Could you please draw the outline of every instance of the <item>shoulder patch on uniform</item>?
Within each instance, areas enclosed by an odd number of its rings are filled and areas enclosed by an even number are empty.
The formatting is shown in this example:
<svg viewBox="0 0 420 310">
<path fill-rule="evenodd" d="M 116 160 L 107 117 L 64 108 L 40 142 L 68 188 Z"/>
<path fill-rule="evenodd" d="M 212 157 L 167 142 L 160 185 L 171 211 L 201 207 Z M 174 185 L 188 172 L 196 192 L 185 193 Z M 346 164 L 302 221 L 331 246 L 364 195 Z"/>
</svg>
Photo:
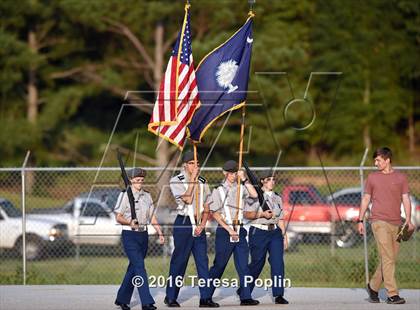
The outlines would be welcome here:
<svg viewBox="0 0 420 310">
<path fill-rule="evenodd" d="M 277 192 L 274 192 L 274 194 L 280 197 L 282 196 Z"/>
<path fill-rule="evenodd" d="M 149 194 L 151 193 L 147 190 L 143 189 L 144 192 Z"/>
<path fill-rule="evenodd" d="M 180 181 L 181 179 L 181 181 L 185 179 L 185 176 L 180 174 L 180 175 L 177 176 Z"/>
<path fill-rule="evenodd" d="M 204 177 L 200 176 L 199 175 L 198 180 L 202 183 L 206 183 L 206 179 Z"/>
</svg>

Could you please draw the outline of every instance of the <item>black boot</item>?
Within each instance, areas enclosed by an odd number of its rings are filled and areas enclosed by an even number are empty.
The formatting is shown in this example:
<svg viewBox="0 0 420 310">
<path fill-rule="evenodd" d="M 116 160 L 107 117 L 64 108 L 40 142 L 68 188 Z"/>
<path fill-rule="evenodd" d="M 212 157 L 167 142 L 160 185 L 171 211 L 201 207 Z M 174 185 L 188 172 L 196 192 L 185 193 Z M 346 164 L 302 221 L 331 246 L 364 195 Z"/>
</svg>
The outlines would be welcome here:
<svg viewBox="0 0 420 310">
<path fill-rule="evenodd" d="M 219 304 L 214 302 L 211 298 L 207 299 L 200 299 L 199 307 L 210 308 L 214 308 L 219 307 Z"/>
<path fill-rule="evenodd" d="M 180 304 L 175 300 L 170 300 L 166 297 L 165 296 L 164 303 L 169 307 L 180 307 Z"/>
<path fill-rule="evenodd" d="M 115 302 L 114 302 L 116 306 L 118 306 L 123 310 L 130 310 L 130 308 L 128 304 L 125 304 L 118 302 L 116 299 Z"/>
<path fill-rule="evenodd" d="M 252 306 L 260 304 L 258 300 L 255 300 L 251 298 L 252 299 L 247 299 L 241 300 L 241 301 L 240 305 L 243 306 Z"/>
<path fill-rule="evenodd" d="M 278 304 L 289 304 L 289 302 L 282 296 L 277 296 L 275 299 L 275 303 Z"/>
</svg>

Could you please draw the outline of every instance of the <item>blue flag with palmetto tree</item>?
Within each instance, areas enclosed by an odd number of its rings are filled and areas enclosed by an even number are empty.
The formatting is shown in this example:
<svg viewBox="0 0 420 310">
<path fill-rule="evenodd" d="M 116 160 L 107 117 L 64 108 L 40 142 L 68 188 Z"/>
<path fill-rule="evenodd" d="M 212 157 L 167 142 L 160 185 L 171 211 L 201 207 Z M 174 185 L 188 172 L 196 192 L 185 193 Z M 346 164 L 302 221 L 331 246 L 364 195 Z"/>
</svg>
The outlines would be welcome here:
<svg viewBox="0 0 420 310">
<path fill-rule="evenodd" d="M 189 137 L 192 141 L 201 142 L 202 138 L 207 130 L 219 117 L 232 110 L 242 107 L 245 103 L 248 87 L 249 73 L 253 40 L 252 31 L 252 27 L 253 15 L 251 15 L 242 27 L 225 42 L 203 58 L 196 71 L 196 77 L 199 94 L 200 104 L 187 128 Z"/>
</svg>

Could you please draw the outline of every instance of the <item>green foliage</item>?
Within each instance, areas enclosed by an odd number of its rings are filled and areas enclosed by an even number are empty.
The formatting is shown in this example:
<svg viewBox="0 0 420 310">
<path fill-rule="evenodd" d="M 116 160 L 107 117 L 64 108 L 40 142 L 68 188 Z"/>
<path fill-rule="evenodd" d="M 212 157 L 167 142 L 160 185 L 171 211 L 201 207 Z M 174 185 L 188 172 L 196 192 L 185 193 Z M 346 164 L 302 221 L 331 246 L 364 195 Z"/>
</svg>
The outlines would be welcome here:
<svg viewBox="0 0 420 310">
<path fill-rule="evenodd" d="M 289 0 L 285 1 L 257 1 L 255 8 L 254 41 L 250 90 L 257 92 L 249 95 L 248 102 L 258 105 L 248 107 L 246 121 L 248 128 L 252 127 L 251 143 L 247 157 L 254 164 L 272 164 L 277 151 L 283 150 L 281 164 L 294 165 L 316 164 L 315 150 L 319 150 L 327 163 L 358 164 L 364 148 L 364 136 L 366 128 L 373 147 L 389 144 L 406 163 L 414 162 L 419 150 L 407 152 L 409 123 L 413 132 L 419 132 L 420 96 L 420 4 L 410 0 L 338 1 Z M 156 27 L 163 25 L 164 56 L 160 71 L 164 71 L 171 46 L 182 22 L 184 1 L 90 0 L 21 0 L 0 2 L 0 81 L 1 85 L 0 120 L 2 127 L 0 134 L 0 157 L 2 166 L 20 164 L 27 149 L 32 149 L 34 164 L 47 165 L 96 165 L 100 159 L 127 90 L 145 90 L 150 92 L 139 96 L 153 104 L 155 80 Z M 248 8 L 245 0 L 204 1 L 191 1 L 191 16 L 195 65 L 209 52 L 229 38 L 246 21 Z M 124 109 L 113 143 L 133 150 L 136 132 L 140 131 L 142 152 L 153 158 L 156 140 L 146 129 L 149 115 L 140 109 Z M 308 95 L 316 110 L 316 122 L 309 130 L 297 131 L 284 118 L 283 111 L 288 100 L 303 97 L 311 71 L 342 71 L 341 78 L 321 76 L 313 77 Z M 236 111 L 222 134 L 209 164 L 218 164 L 227 156 L 236 156 L 239 136 L 240 112 Z M 38 96 L 38 114 L 34 123 L 28 122 L 28 82 L 31 69 L 35 73 Z M 295 104 L 289 114 L 297 125 L 305 124 L 311 117 L 309 106 Z M 223 123 L 223 119 L 208 131 L 199 152 L 207 153 Z M 257 75 L 253 72 L 287 72 L 291 86 L 284 75 Z M 28 43 L 29 33 L 35 33 L 37 48 L 32 50 Z M 152 63 L 140 52 L 135 40 L 139 42 Z M 248 130 L 245 142 L 248 149 Z"/>
</svg>

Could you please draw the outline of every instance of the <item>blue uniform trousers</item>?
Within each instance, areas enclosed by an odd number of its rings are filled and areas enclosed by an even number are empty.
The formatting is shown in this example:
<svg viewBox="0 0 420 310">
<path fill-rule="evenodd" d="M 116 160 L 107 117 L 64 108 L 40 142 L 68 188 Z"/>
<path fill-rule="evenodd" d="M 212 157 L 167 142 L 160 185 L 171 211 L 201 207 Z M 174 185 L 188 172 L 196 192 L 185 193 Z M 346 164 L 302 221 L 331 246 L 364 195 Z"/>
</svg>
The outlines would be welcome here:
<svg viewBox="0 0 420 310">
<path fill-rule="evenodd" d="M 166 297 L 170 300 L 177 300 L 181 286 L 177 285 L 177 279 L 183 279 L 185 274 L 191 252 L 193 253 L 197 271 L 198 278 L 207 280 L 209 276 L 207 249 L 207 241 L 204 229 L 199 237 L 192 237 L 192 226 L 189 217 L 178 215 L 175 221 L 173 230 L 174 246 L 174 250 L 171 258 L 169 276 L 166 289 Z M 200 295 L 201 300 L 209 298 L 208 289 L 205 287 L 199 287 Z"/>
<path fill-rule="evenodd" d="M 219 225 L 216 231 L 215 252 L 215 256 L 213 264 L 209 271 L 210 279 L 221 279 L 221 278 L 233 252 L 234 255 L 234 262 L 236 270 L 239 276 L 240 288 L 240 299 L 242 300 L 251 298 L 251 291 L 249 285 L 245 286 L 245 277 L 250 275 L 248 267 L 249 249 L 246 238 L 247 232 L 242 226 L 239 235 L 239 242 L 230 242 L 230 235 L 223 227 Z M 209 290 L 212 297 L 215 290 L 215 285 L 210 285 Z"/>
<path fill-rule="evenodd" d="M 249 233 L 249 245 L 251 257 L 251 262 L 249 266 L 250 273 L 254 280 L 258 278 L 265 264 L 267 252 L 269 255 L 269 261 L 271 268 L 271 278 L 273 281 L 272 292 L 274 297 L 283 296 L 284 292 L 283 282 L 284 276 L 284 264 L 283 257 L 284 247 L 282 231 L 278 228 L 274 230 L 268 231 L 251 226 Z M 251 285 L 251 293 L 254 288 L 255 284 L 254 281 Z M 275 282 L 274 278 L 278 278 Z"/>
<path fill-rule="evenodd" d="M 145 268 L 144 260 L 147 254 L 148 246 L 148 233 L 135 231 L 123 230 L 122 233 L 122 241 L 125 252 L 129 260 L 129 264 L 123 281 L 118 291 L 117 297 L 117 301 L 124 304 L 128 304 L 130 303 L 134 287 L 132 280 L 134 276 L 140 276 L 144 282 L 138 289 L 140 298 L 142 305 L 149 304 L 154 304 L 155 302 L 150 293 L 148 282 L 148 277 Z"/>
</svg>

